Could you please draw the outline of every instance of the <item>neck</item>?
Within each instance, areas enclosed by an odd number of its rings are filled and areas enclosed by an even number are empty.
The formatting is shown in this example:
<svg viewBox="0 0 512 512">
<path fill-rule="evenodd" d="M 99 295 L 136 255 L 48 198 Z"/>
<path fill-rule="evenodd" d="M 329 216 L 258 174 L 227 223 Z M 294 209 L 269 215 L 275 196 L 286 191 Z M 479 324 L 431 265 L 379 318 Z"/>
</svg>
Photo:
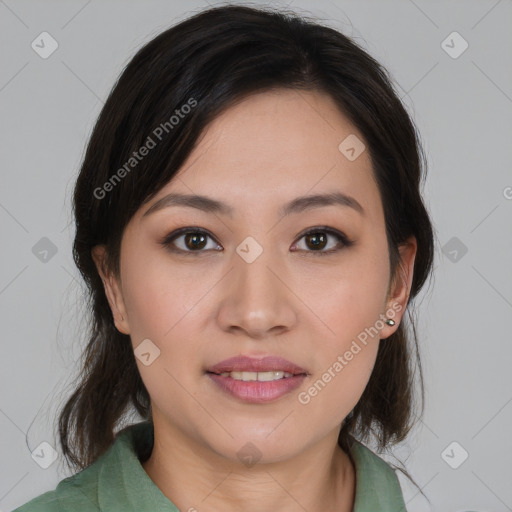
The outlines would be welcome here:
<svg viewBox="0 0 512 512">
<path fill-rule="evenodd" d="M 294 512 L 301 510 L 312 512 L 331 510 L 338 512 L 349 512 L 353 510 L 355 494 L 355 469 L 349 456 L 337 444 L 337 432 L 333 430 L 332 434 L 288 459 L 276 462 L 262 463 L 246 466 L 239 461 L 228 459 L 187 437 L 177 429 L 155 422 L 155 440 L 151 456 L 142 465 L 145 471 L 167 498 L 183 511 L 211 512 L 215 511 L 232 512 L 243 510 L 247 512 L 259 512 L 263 510 L 279 510 L 283 512 Z"/>
</svg>

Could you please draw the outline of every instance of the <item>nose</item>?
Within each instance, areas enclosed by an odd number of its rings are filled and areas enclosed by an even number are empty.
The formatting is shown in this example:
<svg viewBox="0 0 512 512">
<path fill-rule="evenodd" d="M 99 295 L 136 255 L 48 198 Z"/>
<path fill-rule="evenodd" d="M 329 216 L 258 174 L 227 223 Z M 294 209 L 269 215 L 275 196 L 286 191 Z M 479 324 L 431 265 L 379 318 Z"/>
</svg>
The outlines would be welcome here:
<svg viewBox="0 0 512 512">
<path fill-rule="evenodd" d="M 234 267 L 230 273 L 227 283 L 223 289 L 218 314 L 218 321 L 222 329 L 227 332 L 238 333 L 245 337 L 262 339 L 289 331 L 296 325 L 298 317 L 297 309 L 299 305 L 292 290 L 293 284 L 290 277 L 284 270 L 283 264 L 267 256 L 271 251 L 264 251 L 253 263 L 248 263 L 235 252 L 234 257 Z"/>
</svg>

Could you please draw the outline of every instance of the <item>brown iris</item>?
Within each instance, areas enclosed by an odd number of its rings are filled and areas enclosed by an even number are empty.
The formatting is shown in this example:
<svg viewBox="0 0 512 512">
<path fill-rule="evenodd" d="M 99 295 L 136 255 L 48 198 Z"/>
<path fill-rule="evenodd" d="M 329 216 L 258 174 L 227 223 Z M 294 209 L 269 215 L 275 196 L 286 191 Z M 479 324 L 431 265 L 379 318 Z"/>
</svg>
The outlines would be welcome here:
<svg viewBox="0 0 512 512">
<path fill-rule="evenodd" d="M 184 240 L 185 244 L 188 249 L 202 249 L 206 244 L 207 236 L 201 233 L 190 233 L 186 234 Z"/>
<path fill-rule="evenodd" d="M 318 249 L 318 248 L 323 249 L 325 246 L 327 238 L 326 235 L 320 232 L 313 232 L 315 233 L 310 233 L 306 235 L 305 236 L 306 244 L 307 244 L 309 248 Z M 309 241 L 310 241 L 313 240 L 311 247 L 308 242 Z"/>
</svg>

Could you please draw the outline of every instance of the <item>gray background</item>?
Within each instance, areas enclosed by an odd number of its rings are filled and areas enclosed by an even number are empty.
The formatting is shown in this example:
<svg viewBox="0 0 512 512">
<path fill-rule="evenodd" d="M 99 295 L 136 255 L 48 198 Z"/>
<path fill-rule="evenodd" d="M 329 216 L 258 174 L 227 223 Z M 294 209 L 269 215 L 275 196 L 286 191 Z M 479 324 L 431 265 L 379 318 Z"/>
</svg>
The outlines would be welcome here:
<svg viewBox="0 0 512 512">
<path fill-rule="evenodd" d="M 289 5 L 298 12 L 316 15 L 355 39 L 389 69 L 420 132 L 429 159 L 429 174 L 424 192 L 438 235 L 434 281 L 418 300 L 419 331 L 426 386 L 426 416 L 405 442 L 393 450 L 431 501 L 430 505 L 407 480 L 398 473 L 409 511 L 512 511 L 511 426 L 512 420 L 511 324 L 512 302 L 512 175 L 511 171 L 512 109 L 512 4 L 511 0 L 451 1 L 294 1 Z M 74 230 L 70 211 L 72 187 L 90 131 L 106 97 L 125 64 L 142 44 L 195 11 L 207 6 L 207 2 L 135 1 L 0 1 L 0 87 L 1 151 L 0 224 L 2 237 L 0 276 L 0 312 L 3 326 L 0 365 L 0 509 L 5 512 L 52 488 L 67 474 L 60 458 L 46 470 L 32 459 L 31 453 L 43 440 L 58 448 L 52 425 L 59 407 L 68 394 L 84 338 L 82 287 L 70 253 Z M 45 30 L 58 42 L 58 49 L 45 60 L 30 45 Z M 455 30 L 470 45 L 465 52 L 453 59 L 441 44 Z M 461 40 L 448 41 L 453 53 L 462 49 Z M 463 449 L 470 455 L 456 470 L 449 466 L 460 462 Z M 57 252 L 37 252 L 48 245 L 50 240 Z M 459 444 L 452 450 L 444 451 L 454 441 Z"/>
</svg>

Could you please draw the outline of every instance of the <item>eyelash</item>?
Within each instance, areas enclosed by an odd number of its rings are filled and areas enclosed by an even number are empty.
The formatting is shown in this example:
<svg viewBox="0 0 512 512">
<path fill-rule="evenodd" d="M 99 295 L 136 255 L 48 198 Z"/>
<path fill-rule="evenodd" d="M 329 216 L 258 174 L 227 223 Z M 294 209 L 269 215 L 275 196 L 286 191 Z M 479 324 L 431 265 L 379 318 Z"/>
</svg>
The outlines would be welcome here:
<svg viewBox="0 0 512 512">
<path fill-rule="evenodd" d="M 311 253 L 317 256 L 323 256 L 333 254 L 339 252 L 341 249 L 352 246 L 354 242 L 348 239 L 344 233 L 326 226 L 320 226 L 310 229 L 300 235 L 299 240 L 310 234 L 325 233 L 334 236 L 343 246 L 325 251 L 301 250 L 297 250 L 297 252 L 302 252 Z M 163 239 L 160 243 L 168 250 L 174 253 L 187 254 L 197 254 L 207 252 L 206 250 L 199 250 L 195 251 L 179 249 L 173 246 L 173 241 L 183 235 L 191 233 L 196 234 L 201 234 L 209 237 L 217 243 L 208 231 L 198 227 L 185 227 L 172 232 Z"/>
</svg>

